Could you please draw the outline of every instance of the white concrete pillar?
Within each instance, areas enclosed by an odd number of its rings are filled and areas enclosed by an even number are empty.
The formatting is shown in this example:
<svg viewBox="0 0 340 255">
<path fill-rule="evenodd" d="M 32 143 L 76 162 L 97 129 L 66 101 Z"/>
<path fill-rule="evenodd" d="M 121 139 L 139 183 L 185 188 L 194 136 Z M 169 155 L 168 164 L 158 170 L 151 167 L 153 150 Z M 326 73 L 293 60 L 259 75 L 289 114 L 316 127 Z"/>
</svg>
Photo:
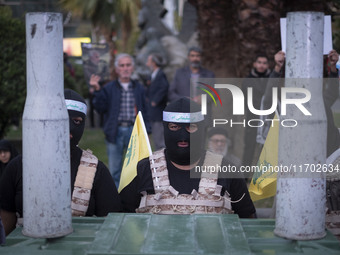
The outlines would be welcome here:
<svg viewBox="0 0 340 255">
<path fill-rule="evenodd" d="M 24 221 L 23 234 L 31 237 L 44 238 L 51 238 L 63 236 L 72 232 L 71 200 L 70 173 L 70 151 L 69 128 L 69 119 L 64 99 L 63 72 L 63 37 L 62 14 L 58 13 L 27 13 L 26 17 L 27 85 L 27 94 L 23 117 L 23 213 Z"/>
<path fill-rule="evenodd" d="M 325 236 L 325 180 L 322 173 L 315 173 L 316 165 L 326 163 L 326 118 L 322 96 L 323 58 L 323 42 L 324 14 L 317 12 L 294 12 L 287 15 L 287 42 L 285 87 L 305 88 L 311 92 L 311 99 L 302 105 L 313 115 L 307 116 L 294 105 L 287 105 L 287 116 L 281 116 L 281 121 L 287 119 L 295 119 L 299 124 L 295 127 L 280 127 L 279 142 L 279 165 L 287 166 L 290 172 L 286 173 L 281 172 L 278 176 L 277 189 L 276 224 L 274 233 L 279 236 L 295 240 L 303 240 L 318 239 Z M 305 96 L 300 93 L 289 93 L 289 98 L 300 98 Z"/>
</svg>

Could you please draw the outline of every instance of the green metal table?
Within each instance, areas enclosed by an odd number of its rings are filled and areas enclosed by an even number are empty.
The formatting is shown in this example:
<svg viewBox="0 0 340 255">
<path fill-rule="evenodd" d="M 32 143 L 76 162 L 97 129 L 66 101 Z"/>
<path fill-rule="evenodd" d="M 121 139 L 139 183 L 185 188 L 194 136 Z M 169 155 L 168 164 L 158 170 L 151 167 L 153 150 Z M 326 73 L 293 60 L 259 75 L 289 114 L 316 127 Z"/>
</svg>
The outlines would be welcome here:
<svg viewBox="0 0 340 255">
<path fill-rule="evenodd" d="M 36 239 L 23 236 L 19 227 L 7 237 L 6 245 L 0 248 L 0 254 L 11 254 L 15 255 L 32 254 L 45 254 L 49 255 L 56 254 L 93 255 L 126 254 L 183 254 L 187 255 L 196 254 L 294 254 L 340 254 L 340 243 L 329 231 L 324 239 L 308 241 L 294 241 L 281 238 L 274 235 L 275 220 L 266 219 L 239 219 L 237 215 L 163 215 L 114 213 L 104 218 L 91 217 L 73 218 L 73 233 L 65 237 L 53 239 Z"/>
</svg>

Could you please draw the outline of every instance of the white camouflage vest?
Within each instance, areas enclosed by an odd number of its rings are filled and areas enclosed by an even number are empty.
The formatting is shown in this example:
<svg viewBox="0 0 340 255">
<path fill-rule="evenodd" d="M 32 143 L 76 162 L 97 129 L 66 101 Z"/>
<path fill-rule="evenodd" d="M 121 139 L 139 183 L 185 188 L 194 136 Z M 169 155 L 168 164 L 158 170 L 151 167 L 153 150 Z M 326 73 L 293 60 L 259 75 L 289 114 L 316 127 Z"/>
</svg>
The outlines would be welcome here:
<svg viewBox="0 0 340 255">
<path fill-rule="evenodd" d="M 229 214 L 234 212 L 231 209 L 231 201 L 229 195 L 226 191 L 224 196 L 221 196 L 221 192 L 222 186 L 218 185 L 217 186 L 218 172 L 202 172 L 198 192 L 194 189 L 191 194 L 181 194 L 170 185 L 164 152 L 164 150 L 160 150 L 155 152 L 149 157 L 155 194 L 147 194 L 146 191 L 142 191 L 142 196 L 139 208 L 135 210 L 138 213 L 171 214 Z M 222 156 L 207 152 L 204 161 L 204 166 L 221 165 L 222 160 Z"/>
<path fill-rule="evenodd" d="M 88 208 L 92 188 L 95 175 L 97 169 L 98 161 L 97 157 L 94 156 L 90 150 L 85 150 L 87 151 L 83 151 L 75 182 L 74 184 L 74 188 L 72 196 L 71 206 L 72 212 L 72 216 L 85 216 Z"/>
</svg>

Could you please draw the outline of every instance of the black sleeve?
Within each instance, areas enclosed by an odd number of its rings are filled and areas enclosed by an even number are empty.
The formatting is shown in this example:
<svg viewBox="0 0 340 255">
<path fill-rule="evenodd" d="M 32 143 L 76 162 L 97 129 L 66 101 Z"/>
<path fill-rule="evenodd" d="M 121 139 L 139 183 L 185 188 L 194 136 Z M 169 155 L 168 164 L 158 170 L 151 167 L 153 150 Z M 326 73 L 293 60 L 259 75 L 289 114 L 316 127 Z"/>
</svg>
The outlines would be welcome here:
<svg viewBox="0 0 340 255">
<path fill-rule="evenodd" d="M 238 178 L 221 178 L 218 180 L 218 184 L 223 186 L 222 195 L 224 194 L 223 191 L 226 190 L 230 195 L 231 201 L 236 201 L 241 200 L 235 203 L 231 203 L 233 211 L 241 218 L 248 218 L 256 212 L 255 207 L 250 197 L 246 183 L 242 173 L 241 173 Z M 229 164 L 232 165 L 225 157 L 221 164 L 225 166 Z"/>
<path fill-rule="evenodd" d="M 109 96 L 111 91 L 110 87 L 114 86 L 110 84 L 112 83 L 108 83 L 98 91 L 94 91 L 93 95 L 93 99 L 92 102 L 94 107 L 97 112 L 102 113 L 106 113 L 107 109 L 108 110 L 110 98 Z"/>
<path fill-rule="evenodd" d="M 0 181 L 0 208 L 10 212 L 19 212 L 20 215 L 22 215 L 22 156 L 20 155 L 10 161 L 10 162 L 5 169 Z"/>
<path fill-rule="evenodd" d="M 122 208 L 120 200 L 115 184 L 111 175 L 109 171 L 105 165 L 99 160 L 93 188 L 95 205 L 95 210 L 94 214 L 99 217 L 104 216 L 111 212 L 121 212 Z"/>
<path fill-rule="evenodd" d="M 240 218 L 248 218 L 253 214 L 256 212 L 255 208 L 249 194 L 246 184 L 245 180 L 242 178 L 234 178 L 236 179 L 231 179 L 230 189 L 228 192 L 230 193 L 232 201 L 236 201 L 240 200 L 239 202 L 233 203 L 232 204 L 232 209 L 234 210 L 235 214 L 238 214 Z M 242 197 L 244 193 L 244 197 L 242 199 Z"/>
<path fill-rule="evenodd" d="M 253 87 L 253 85 L 251 81 L 255 78 L 250 78 L 248 75 L 245 79 L 244 77 L 242 84 L 241 89 L 245 97 L 244 104 L 245 115 L 247 119 L 253 118 L 250 116 L 252 116 L 250 110 L 248 109 L 247 102 L 247 96 L 248 94 L 247 89 Z M 254 94 L 254 91 L 253 92 Z"/>
<path fill-rule="evenodd" d="M 135 177 L 132 182 L 123 189 L 119 194 L 121 199 L 123 210 L 123 212 L 135 212 L 135 209 L 138 208 L 141 196 L 138 194 L 137 189 L 138 182 L 137 177 Z"/>
<path fill-rule="evenodd" d="M 272 71 L 272 72 L 267 80 L 267 82 L 265 90 L 263 97 L 263 109 L 267 109 L 271 108 L 272 104 L 272 89 L 274 88 L 278 88 L 278 89 L 284 86 L 283 81 L 283 79 L 279 79 L 281 75 L 281 74 L 274 71 Z M 279 90 L 278 93 L 280 93 Z"/>
<path fill-rule="evenodd" d="M 124 212 L 134 212 L 139 206 L 141 198 L 141 191 L 145 191 L 149 194 L 154 192 L 153 184 L 152 179 L 150 168 L 150 163 L 148 157 L 138 162 L 137 167 L 137 175 L 130 184 L 125 187 L 120 193 L 120 197 L 122 202 Z"/>
<path fill-rule="evenodd" d="M 151 124 L 149 118 L 148 108 L 146 102 L 146 98 L 145 91 L 142 85 L 140 84 L 139 83 L 140 89 L 139 93 L 140 91 L 141 109 L 142 113 L 146 130 L 148 134 L 151 134 Z"/>
<path fill-rule="evenodd" d="M 169 84 L 166 77 L 164 73 L 161 73 L 161 75 L 159 79 L 159 83 L 157 85 L 157 90 L 152 99 L 156 104 L 157 105 L 159 105 L 160 101 L 161 103 L 167 95 L 169 87 Z"/>
</svg>

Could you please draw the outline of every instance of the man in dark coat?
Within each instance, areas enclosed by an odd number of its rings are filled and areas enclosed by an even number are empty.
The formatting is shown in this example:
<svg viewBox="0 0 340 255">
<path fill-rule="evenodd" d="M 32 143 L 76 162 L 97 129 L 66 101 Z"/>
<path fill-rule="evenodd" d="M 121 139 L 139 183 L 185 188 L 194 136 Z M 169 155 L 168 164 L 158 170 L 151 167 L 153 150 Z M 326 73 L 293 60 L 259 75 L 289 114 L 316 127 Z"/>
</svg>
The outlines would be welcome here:
<svg viewBox="0 0 340 255">
<path fill-rule="evenodd" d="M 261 107 L 261 101 L 266 89 L 267 78 L 268 78 L 271 72 L 269 68 L 268 59 L 267 55 L 262 54 L 256 55 L 256 57 L 251 70 L 249 74 L 244 81 L 242 85 L 243 94 L 248 96 L 247 89 L 252 87 L 253 93 L 252 100 L 254 108 L 259 110 Z M 257 127 L 252 127 L 247 125 L 245 129 L 244 142 L 244 149 L 243 156 L 242 165 L 247 166 L 252 165 L 254 158 L 255 151 L 256 145 Z M 259 119 L 259 117 L 248 110 L 247 104 L 245 107 L 246 111 L 246 123 L 252 119 Z M 247 103 L 247 97 L 245 101 Z"/>
<path fill-rule="evenodd" d="M 174 77 L 169 89 L 169 101 L 172 102 L 182 97 L 192 97 L 193 99 L 198 96 L 196 87 L 197 87 L 196 83 L 199 78 L 214 78 L 215 76 L 213 72 L 202 67 L 201 66 L 201 49 L 198 47 L 191 47 L 188 52 L 189 65 L 184 67 L 177 70 Z"/>
<path fill-rule="evenodd" d="M 201 113 L 200 106 L 188 98 L 184 97 L 169 104 L 163 112 L 163 120 L 165 144 L 165 150 L 160 150 L 154 153 L 149 158 L 145 158 L 138 162 L 137 169 L 137 175 L 130 184 L 125 187 L 120 193 L 121 198 L 124 211 L 129 212 L 147 212 L 159 214 L 180 214 L 203 213 L 226 213 L 220 209 L 228 204 L 224 202 L 222 204 L 214 206 L 197 205 L 196 201 L 209 200 L 210 198 L 204 197 L 203 193 L 207 194 L 208 190 L 213 194 L 215 201 L 234 201 L 231 205 L 231 209 L 242 218 L 251 218 L 255 217 L 256 210 L 250 197 L 243 175 L 238 173 L 234 174 L 230 173 L 224 174 L 217 171 L 215 177 L 206 182 L 206 187 L 203 180 L 208 177 L 201 172 L 196 170 L 204 166 L 211 165 L 219 165 L 223 168 L 233 165 L 227 159 L 215 154 L 205 151 L 205 117 Z M 155 197 L 152 202 L 146 197 Z M 182 200 L 183 197 L 190 197 L 187 201 Z M 216 211 L 211 210 L 213 206 Z M 172 194 L 169 200 L 169 193 Z M 154 205 L 150 206 L 149 201 Z"/>
<path fill-rule="evenodd" d="M 156 150 L 158 150 L 165 147 L 164 140 L 164 131 L 162 121 L 162 117 L 163 111 L 166 106 L 167 100 L 167 95 L 169 84 L 166 76 L 160 67 L 162 63 L 162 57 L 156 54 L 149 54 L 146 65 L 152 70 L 151 79 L 147 92 L 147 99 L 148 111 L 152 128 L 152 136 L 154 145 Z"/>
</svg>

